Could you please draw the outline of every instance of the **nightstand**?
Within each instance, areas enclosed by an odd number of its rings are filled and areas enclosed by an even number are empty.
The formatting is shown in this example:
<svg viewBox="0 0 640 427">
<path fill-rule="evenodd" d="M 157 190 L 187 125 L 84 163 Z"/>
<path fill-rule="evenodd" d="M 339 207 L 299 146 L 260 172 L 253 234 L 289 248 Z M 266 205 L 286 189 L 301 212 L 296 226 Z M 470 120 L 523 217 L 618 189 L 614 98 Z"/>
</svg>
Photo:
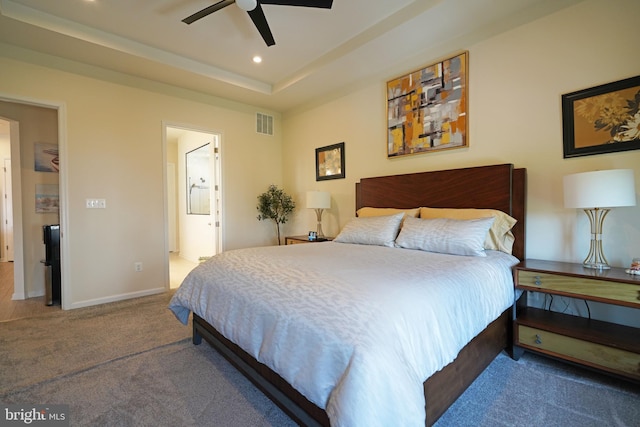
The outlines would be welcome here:
<svg viewBox="0 0 640 427">
<path fill-rule="evenodd" d="M 537 308 L 527 307 L 527 292 L 524 292 L 514 306 L 514 358 L 517 360 L 525 350 L 572 362 L 640 383 L 640 328 L 633 327 Z M 626 274 L 623 268 L 612 268 L 608 270 L 596 270 L 585 268 L 580 264 L 535 260 L 526 260 L 514 267 L 514 279 L 516 289 L 572 298 L 640 309 L 640 277 Z"/>
<path fill-rule="evenodd" d="M 325 241 L 329 241 L 333 240 L 333 237 L 327 237 L 325 236 L 324 240 L 309 240 L 308 235 L 301 235 L 297 236 L 289 236 L 285 237 L 285 245 L 297 244 L 306 243 L 312 243 Z"/>
</svg>

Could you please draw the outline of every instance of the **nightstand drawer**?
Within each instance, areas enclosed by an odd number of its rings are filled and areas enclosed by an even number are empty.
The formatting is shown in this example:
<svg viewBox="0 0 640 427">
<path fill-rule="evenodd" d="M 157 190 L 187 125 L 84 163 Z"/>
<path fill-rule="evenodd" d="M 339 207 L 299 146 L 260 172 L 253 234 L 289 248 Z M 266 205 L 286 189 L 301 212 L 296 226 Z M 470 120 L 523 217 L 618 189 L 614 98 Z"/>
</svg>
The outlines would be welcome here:
<svg viewBox="0 0 640 427">
<path fill-rule="evenodd" d="M 297 236 L 285 236 L 285 245 L 299 244 L 308 243 L 317 243 L 329 241 L 333 240 L 333 237 L 329 237 L 325 236 L 325 237 L 314 240 L 309 240 L 308 235 L 301 235 Z"/>
<path fill-rule="evenodd" d="M 300 240 L 296 239 L 287 238 L 285 241 L 286 246 L 287 245 L 300 244 L 311 243 L 308 241 Z"/>
<path fill-rule="evenodd" d="M 574 295 L 578 298 L 590 297 L 595 300 L 613 303 L 622 303 L 623 305 L 640 307 L 640 285 L 579 277 L 555 274 L 550 274 L 532 271 L 517 270 L 516 286 L 521 286 L 549 291 L 570 296 Z"/>
<path fill-rule="evenodd" d="M 518 331 L 517 344 L 535 349 L 589 365 L 594 367 L 616 372 L 640 381 L 640 354 L 635 353 L 590 342 L 518 324 Z"/>
</svg>

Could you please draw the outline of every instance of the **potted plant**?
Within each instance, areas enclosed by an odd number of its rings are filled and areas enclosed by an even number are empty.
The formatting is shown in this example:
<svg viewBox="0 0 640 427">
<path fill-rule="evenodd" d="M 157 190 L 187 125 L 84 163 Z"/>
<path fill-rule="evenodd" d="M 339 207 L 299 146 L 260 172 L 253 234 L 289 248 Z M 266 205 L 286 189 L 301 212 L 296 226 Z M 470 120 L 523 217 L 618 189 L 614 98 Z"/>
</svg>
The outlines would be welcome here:
<svg viewBox="0 0 640 427">
<path fill-rule="evenodd" d="M 286 223 L 289 215 L 292 213 L 295 208 L 295 204 L 291 197 L 275 185 L 271 184 L 266 192 L 258 196 L 258 204 L 257 209 L 259 213 L 257 220 L 270 219 L 275 221 L 276 225 L 278 245 L 281 245 L 280 230 L 280 224 Z"/>
</svg>

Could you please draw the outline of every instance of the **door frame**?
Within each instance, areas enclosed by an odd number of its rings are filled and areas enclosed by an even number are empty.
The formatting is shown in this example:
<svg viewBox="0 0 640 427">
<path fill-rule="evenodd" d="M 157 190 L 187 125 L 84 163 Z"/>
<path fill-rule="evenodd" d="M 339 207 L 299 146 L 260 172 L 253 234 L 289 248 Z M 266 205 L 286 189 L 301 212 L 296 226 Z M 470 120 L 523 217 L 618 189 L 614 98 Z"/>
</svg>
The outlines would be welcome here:
<svg viewBox="0 0 640 427">
<path fill-rule="evenodd" d="M 224 213 L 222 171 L 222 160 L 223 132 L 188 124 L 174 122 L 162 120 L 162 157 L 164 212 L 164 243 L 165 247 L 164 254 L 165 285 L 166 289 L 170 289 L 169 237 L 169 210 L 167 165 L 168 161 L 167 146 L 167 128 L 176 128 L 195 132 L 211 134 L 214 138 L 214 144 L 217 149 L 217 154 L 213 160 L 215 164 L 213 175 L 217 182 L 214 195 L 211 199 L 212 206 L 211 215 L 211 220 L 216 230 L 214 243 L 215 253 L 221 253 L 224 249 L 224 228 L 223 223 Z M 178 181 L 176 184 L 181 185 Z"/>
<path fill-rule="evenodd" d="M 60 164 L 59 175 L 59 214 L 61 230 L 60 242 L 61 260 L 61 306 L 63 310 L 70 307 L 72 285 L 69 280 L 69 249 L 68 244 L 69 240 L 68 215 L 67 139 L 66 118 L 66 103 L 43 100 L 0 93 L 0 101 L 11 103 L 31 105 L 56 110 L 58 123 L 58 144 Z M 14 293 L 12 299 L 17 300 L 26 299 L 23 231 L 21 167 L 13 166 L 12 173 L 14 243 Z M 19 122 L 5 118 L 11 122 L 11 151 L 12 165 L 21 165 L 20 154 Z M 14 142 L 14 125 L 17 136 Z"/>
</svg>

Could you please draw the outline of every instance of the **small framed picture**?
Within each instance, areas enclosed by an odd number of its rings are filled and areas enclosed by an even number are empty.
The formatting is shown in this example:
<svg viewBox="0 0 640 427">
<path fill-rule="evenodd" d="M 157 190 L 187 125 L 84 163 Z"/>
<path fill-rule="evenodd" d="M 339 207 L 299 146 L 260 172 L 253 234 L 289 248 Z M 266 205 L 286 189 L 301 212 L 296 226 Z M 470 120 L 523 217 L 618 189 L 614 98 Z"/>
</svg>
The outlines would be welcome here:
<svg viewBox="0 0 640 427">
<path fill-rule="evenodd" d="M 563 138 L 564 158 L 583 156 L 640 149 L 640 76 L 626 79 L 566 94 L 562 95 Z"/>
<path fill-rule="evenodd" d="M 316 148 L 316 181 L 345 178 L 345 151 L 344 153 L 345 142 L 340 143 L 320 148 Z"/>
<path fill-rule="evenodd" d="M 36 213 L 55 213 L 59 212 L 59 188 L 58 184 L 36 184 L 35 189 L 35 203 Z"/>
</svg>

